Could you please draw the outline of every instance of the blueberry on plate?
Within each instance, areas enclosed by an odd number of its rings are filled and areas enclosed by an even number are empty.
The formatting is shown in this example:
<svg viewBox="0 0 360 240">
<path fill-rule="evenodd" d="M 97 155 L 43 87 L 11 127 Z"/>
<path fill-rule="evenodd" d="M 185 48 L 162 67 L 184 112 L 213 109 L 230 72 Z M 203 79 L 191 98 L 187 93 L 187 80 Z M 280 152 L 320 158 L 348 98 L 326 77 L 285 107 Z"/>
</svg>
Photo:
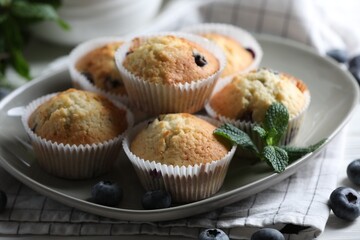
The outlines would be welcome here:
<svg viewBox="0 0 360 240">
<path fill-rule="evenodd" d="M 123 197 L 123 193 L 121 188 L 117 184 L 107 180 L 105 181 L 101 181 L 94 185 L 92 188 L 91 192 L 92 198 L 94 202 L 101 205 L 113 207 L 118 205 Z"/>
<path fill-rule="evenodd" d="M 348 66 L 349 70 L 358 82 L 360 85 L 360 55 L 358 56 L 356 56 L 351 59 L 350 60 L 348 64 Z"/>
<path fill-rule="evenodd" d="M 156 209 L 167 208 L 171 206 L 171 197 L 169 193 L 164 190 L 155 190 L 151 191 L 147 191 L 142 197 L 141 201 L 143 208 L 147 210 Z"/>
<path fill-rule="evenodd" d="M 209 228 L 211 229 L 206 229 L 202 231 L 199 235 L 199 240 L 229 240 L 229 238 L 225 232 L 220 229 L 214 228 Z"/>
<path fill-rule="evenodd" d="M 0 213 L 4 211 L 6 209 L 7 201 L 7 196 L 5 192 L 1 190 L 0 191 Z"/>
<path fill-rule="evenodd" d="M 360 185 L 360 159 L 357 159 L 353 161 L 347 166 L 347 175 L 350 181 L 355 184 L 358 185 Z"/>
<path fill-rule="evenodd" d="M 352 221 L 356 219 L 360 214 L 360 197 L 359 193 L 355 190 L 349 187 L 338 187 L 331 193 L 329 201 L 330 208 L 331 208 L 336 216 L 344 220 Z"/>
<path fill-rule="evenodd" d="M 327 51 L 326 54 L 327 55 L 335 60 L 340 63 L 344 63 L 346 62 L 348 58 L 348 54 L 346 50 L 340 49 L 334 49 Z"/>
<path fill-rule="evenodd" d="M 281 232 L 276 229 L 270 228 L 264 228 L 257 231 L 251 236 L 251 240 L 285 240 L 285 238 Z"/>
</svg>

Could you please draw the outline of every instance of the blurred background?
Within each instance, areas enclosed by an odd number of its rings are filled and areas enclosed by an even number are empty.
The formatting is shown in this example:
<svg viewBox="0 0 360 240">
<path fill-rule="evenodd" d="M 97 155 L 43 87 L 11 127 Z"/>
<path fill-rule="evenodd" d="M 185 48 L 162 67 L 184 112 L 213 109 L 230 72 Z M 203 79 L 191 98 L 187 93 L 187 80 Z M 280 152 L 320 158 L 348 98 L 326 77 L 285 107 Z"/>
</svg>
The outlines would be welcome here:
<svg viewBox="0 0 360 240">
<path fill-rule="evenodd" d="M 312 46 L 319 54 L 331 56 L 350 70 L 356 78 L 360 79 L 359 69 L 360 61 L 356 58 L 360 52 L 360 33 L 357 24 L 360 20 L 360 16 L 357 12 L 360 7 L 360 1 L 354 0 L 238 0 L 108 0 L 101 1 L 92 0 L 5 0 L 0 2 L 0 78 L 1 96 L 32 79 L 53 70 L 62 65 L 66 64 L 66 56 L 75 45 L 90 39 L 103 36 L 129 36 L 146 32 L 166 30 L 175 30 L 183 26 L 203 22 L 217 22 L 234 24 L 256 34 L 270 34 L 290 39 Z"/>
</svg>

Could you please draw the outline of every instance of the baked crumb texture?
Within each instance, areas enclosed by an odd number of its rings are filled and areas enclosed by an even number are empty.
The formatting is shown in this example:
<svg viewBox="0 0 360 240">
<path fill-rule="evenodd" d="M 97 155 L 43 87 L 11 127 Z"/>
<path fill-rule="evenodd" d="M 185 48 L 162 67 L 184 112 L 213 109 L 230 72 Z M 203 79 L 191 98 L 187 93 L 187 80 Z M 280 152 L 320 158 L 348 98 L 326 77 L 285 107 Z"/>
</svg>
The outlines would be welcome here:
<svg viewBox="0 0 360 240">
<path fill-rule="evenodd" d="M 117 107 L 110 101 L 99 94 L 80 90 L 70 89 L 56 95 L 49 100 L 39 106 L 31 115 L 28 121 L 29 126 L 35 134 L 47 140 L 54 142 L 73 145 L 99 143 L 110 140 L 122 134 L 127 129 L 126 111 Z"/>
<path fill-rule="evenodd" d="M 226 65 L 222 73 L 221 77 L 225 77 L 236 73 L 249 67 L 253 63 L 253 58 L 252 54 L 248 51 L 239 43 L 232 38 L 222 34 L 214 33 L 206 33 L 201 35 L 214 42 L 223 50 L 226 57 Z"/>
<path fill-rule="evenodd" d="M 264 119 L 265 113 L 269 106 L 274 102 L 282 102 L 287 108 L 290 115 L 290 119 L 298 115 L 306 106 L 307 100 L 304 92 L 307 91 L 304 84 L 292 76 L 263 68 L 244 74 L 239 74 L 233 77 L 230 83 L 226 85 L 211 98 L 210 103 L 211 108 L 218 114 L 231 119 L 236 119 L 261 123 Z"/>
<path fill-rule="evenodd" d="M 86 77 L 89 82 L 97 87 L 102 90 L 116 95 L 126 95 L 127 93 L 120 74 L 116 66 L 114 57 L 116 50 L 124 43 L 121 41 L 119 42 L 114 42 L 106 44 L 103 46 L 95 49 L 84 55 L 76 64 L 76 69 L 82 74 Z"/>
<path fill-rule="evenodd" d="M 201 46 L 184 38 L 171 35 L 152 37 L 145 40 L 138 38 L 134 39 L 126 57 L 122 65 L 130 72 L 146 81 L 153 83 L 168 84 L 183 84 L 207 78 L 215 73 L 219 70 L 219 62 L 215 56 Z M 195 58 L 205 58 L 206 64 L 195 61 Z"/>
<path fill-rule="evenodd" d="M 216 128 L 215 126 L 202 119 L 190 114 L 181 113 L 179 114 L 173 114 L 161 115 L 151 123 L 137 135 L 131 144 L 131 151 L 137 156 L 146 160 L 155 161 L 164 164 L 178 166 L 184 166 L 207 163 L 221 159 L 230 151 L 231 146 L 218 138 L 212 133 Z"/>
</svg>

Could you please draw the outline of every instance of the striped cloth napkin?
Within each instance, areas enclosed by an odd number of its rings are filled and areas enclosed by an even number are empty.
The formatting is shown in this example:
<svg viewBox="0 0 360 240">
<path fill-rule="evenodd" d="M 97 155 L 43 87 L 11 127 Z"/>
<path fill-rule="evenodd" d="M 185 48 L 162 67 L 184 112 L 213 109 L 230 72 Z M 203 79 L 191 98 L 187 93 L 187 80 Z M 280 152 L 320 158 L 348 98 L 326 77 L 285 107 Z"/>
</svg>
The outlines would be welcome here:
<svg viewBox="0 0 360 240">
<path fill-rule="evenodd" d="M 263 227 L 272 227 L 280 230 L 286 235 L 287 239 L 311 239 L 319 235 L 323 231 L 329 215 L 330 210 L 327 204 L 328 198 L 332 190 L 336 188 L 337 178 L 337 172 L 344 156 L 345 128 L 318 156 L 292 176 L 264 191 L 230 205 L 199 215 L 173 221 L 157 222 L 137 222 L 119 221 L 89 214 L 64 205 L 39 194 L 20 183 L 0 168 L 0 188 L 7 192 L 9 209 L 0 215 L 0 234 L 9 236 L 30 235 L 61 236 L 100 236 L 145 235 L 172 236 L 182 236 L 196 239 L 201 229 L 213 227 L 221 228 L 234 239 L 248 239 L 253 232 Z M 268 33 L 295 40 L 314 47 L 320 54 L 324 54 L 330 49 L 344 49 L 351 55 L 357 55 L 360 50 L 356 36 L 350 35 L 351 31 L 342 19 L 337 22 L 329 16 L 335 8 L 339 12 L 342 8 L 333 7 L 336 1 L 306 0 L 294 1 L 290 0 L 214 1 L 193 1 L 180 0 L 169 2 L 163 11 L 144 31 L 175 30 L 187 25 L 202 22 L 217 22 L 234 24 L 255 33 Z M 324 8 L 324 2 L 328 8 Z"/>
</svg>

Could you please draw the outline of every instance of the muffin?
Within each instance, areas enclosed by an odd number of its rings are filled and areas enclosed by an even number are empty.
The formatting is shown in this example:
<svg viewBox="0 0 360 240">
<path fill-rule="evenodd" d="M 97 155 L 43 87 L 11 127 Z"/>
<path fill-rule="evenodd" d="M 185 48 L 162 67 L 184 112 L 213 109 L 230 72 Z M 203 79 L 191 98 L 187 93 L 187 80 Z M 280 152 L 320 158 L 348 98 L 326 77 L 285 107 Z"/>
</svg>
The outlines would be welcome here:
<svg viewBox="0 0 360 240">
<path fill-rule="evenodd" d="M 221 78 L 241 72 L 247 72 L 258 67 L 262 58 L 263 53 L 260 45 L 254 37 L 250 33 L 239 27 L 228 24 L 218 23 L 201 23 L 201 24 L 189 26 L 180 30 L 182 31 L 197 34 L 206 38 L 212 41 L 220 47 L 224 51 L 227 62 L 221 76 Z"/>
<path fill-rule="evenodd" d="M 222 185 L 227 171 L 228 166 L 232 158 L 236 148 L 223 139 L 212 134 L 219 122 L 206 118 L 202 118 L 186 113 L 162 114 L 150 122 L 145 122 L 138 125 L 124 138 L 123 146 L 126 153 L 133 165 L 140 179 L 142 184 L 146 190 L 152 190 L 162 188 L 166 189 L 171 195 L 175 202 L 193 202 L 210 196 L 216 193 Z"/>
<path fill-rule="evenodd" d="M 74 48 L 70 54 L 70 64 L 69 68 L 74 87 L 79 89 L 101 93 L 111 98 L 118 99 L 127 105 L 127 93 L 120 74 L 116 67 L 114 55 L 117 49 L 123 44 L 125 40 L 118 38 L 112 38 L 100 38 L 91 40 L 83 43 Z"/>
<path fill-rule="evenodd" d="M 205 33 L 207 34 L 202 34 L 202 36 L 214 42 L 221 47 L 224 52 L 226 57 L 227 63 L 222 73 L 221 77 L 225 77 L 240 71 L 247 69 L 253 63 L 254 59 L 252 53 L 244 48 L 242 45 L 230 37 L 221 34 L 215 33 Z"/>
<path fill-rule="evenodd" d="M 275 102 L 279 102 L 285 105 L 289 113 L 289 123 L 288 130 L 281 142 L 283 144 L 288 144 L 293 140 L 297 133 L 307 108 L 310 102 L 310 94 L 305 84 L 300 80 L 288 74 L 276 72 L 270 69 L 262 68 L 245 74 L 241 74 L 228 78 L 226 83 L 215 91 L 205 108 L 209 115 L 222 121 L 231 123 L 250 133 L 253 123 L 262 123 L 264 119 L 266 111 L 271 104 Z"/>
<path fill-rule="evenodd" d="M 23 124 L 32 142 L 33 148 L 38 160 L 39 165 L 44 168 L 47 172 L 60 177 L 72 179 L 84 179 L 98 176 L 108 171 L 112 166 L 118 156 L 122 138 L 124 132 L 133 125 L 133 118 L 132 114 L 125 106 L 118 102 L 113 102 L 100 94 L 96 93 L 73 89 L 69 89 L 62 92 L 45 96 L 30 103 L 25 112 L 22 118 Z"/>
<path fill-rule="evenodd" d="M 226 61 L 223 52 L 214 44 L 201 37 L 188 34 L 178 33 L 160 33 L 153 35 L 136 37 L 126 44 L 123 45 L 115 55 L 117 65 L 122 77 L 132 103 L 138 108 L 146 112 L 153 114 L 183 112 L 193 113 L 203 108 L 205 102 L 209 97 L 217 80 L 223 69 Z"/>
</svg>

